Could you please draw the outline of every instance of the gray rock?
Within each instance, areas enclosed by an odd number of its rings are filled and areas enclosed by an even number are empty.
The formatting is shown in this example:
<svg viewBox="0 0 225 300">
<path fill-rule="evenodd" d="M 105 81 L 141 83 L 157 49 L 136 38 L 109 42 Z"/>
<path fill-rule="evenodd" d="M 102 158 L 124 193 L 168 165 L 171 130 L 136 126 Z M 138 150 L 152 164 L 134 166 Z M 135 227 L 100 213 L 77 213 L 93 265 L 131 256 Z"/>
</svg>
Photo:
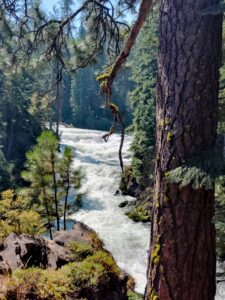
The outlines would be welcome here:
<svg viewBox="0 0 225 300">
<path fill-rule="evenodd" d="M 43 238 L 39 237 L 35 237 L 28 235 L 23 234 L 19 236 L 13 233 L 5 239 L 3 245 L 3 249 L 0 253 L 0 258 L 1 264 L 0 269 L 0 273 L 5 273 L 5 269 L 4 266 L 7 266 L 7 270 L 11 272 L 18 268 L 22 268 L 31 266 L 37 266 L 46 265 L 47 259 L 47 247 L 46 242 Z"/>
<path fill-rule="evenodd" d="M 55 236 L 53 240 L 53 241 L 59 245 L 64 246 L 65 246 L 72 242 L 72 241 L 76 241 L 82 243 L 92 243 L 93 239 L 93 235 L 95 235 L 95 233 L 91 228 L 84 224 L 80 222 L 78 222 L 74 225 L 73 229 L 66 231 L 58 231 Z"/>
<path fill-rule="evenodd" d="M 61 267 L 69 262 L 69 251 L 66 246 L 73 241 L 76 241 L 82 243 L 88 243 L 92 244 L 96 233 L 90 228 L 82 223 L 77 222 L 72 230 L 66 231 L 60 231 L 56 233 L 54 240 L 48 240 L 44 238 L 25 234 L 17 235 L 13 233 L 11 234 L 4 240 L 2 249 L 0 251 L 0 274 L 4 274 L 12 272 L 18 268 L 27 268 L 32 266 L 44 268 L 51 268 L 56 269 Z"/>
</svg>

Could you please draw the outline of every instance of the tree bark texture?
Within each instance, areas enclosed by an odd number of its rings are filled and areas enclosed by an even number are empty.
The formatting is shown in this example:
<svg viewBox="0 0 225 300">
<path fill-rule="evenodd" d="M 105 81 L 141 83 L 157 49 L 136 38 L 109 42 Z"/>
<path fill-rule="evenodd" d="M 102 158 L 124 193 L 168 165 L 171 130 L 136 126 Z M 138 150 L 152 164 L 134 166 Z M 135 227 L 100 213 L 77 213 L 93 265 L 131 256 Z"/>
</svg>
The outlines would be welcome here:
<svg viewBox="0 0 225 300">
<path fill-rule="evenodd" d="M 199 156 L 205 151 L 213 149 L 216 140 L 218 105 L 218 82 L 221 57 L 222 15 L 201 15 L 201 11 L 211 5 L 219 4 L 217 0 L 161 0 L 158 61 L 157 106 L 157 148 L 155 186 L 153 205 L 153 219 L 151 227 L 151 241 L 148 268 L 148 280 L 144 300 L 213 300 L 215 292 L 215 232 L 212 220 L 214 213 L 214 188 L 208 189 L 203 186 L 195 190 L 190 183 L 181 188 L 175 183 L 169 183 L 167 177 L 170 171 L 180 166 L 189 160 Z"/>
</svg>

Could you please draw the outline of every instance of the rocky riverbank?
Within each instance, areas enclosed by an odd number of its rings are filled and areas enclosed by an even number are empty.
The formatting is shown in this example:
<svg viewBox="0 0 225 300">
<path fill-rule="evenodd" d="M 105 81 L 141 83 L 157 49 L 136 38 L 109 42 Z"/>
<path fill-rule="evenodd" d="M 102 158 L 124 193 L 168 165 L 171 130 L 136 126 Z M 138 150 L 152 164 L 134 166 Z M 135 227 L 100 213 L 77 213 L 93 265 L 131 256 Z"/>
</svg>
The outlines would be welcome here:
<svg viewBox="0 0 225 300">
<path fill-rule="evenodd" d="M 143 180 L 141 183 L 137 183 L 136 180 L 132 174 L 132 166 L 126 167 L 121 179 L 120 185 L 120 189 L 122 194 L 131 196 L 136 198 L 136 200 L 131 202 L 126 201 L 121 203 L 119 207 L 128 207 L 126 214 L 129 218 L 136 222 L 144 222 L 142 223 L 150 222 L 151 214 L 152 203 L 153 191 L 153 187 L 151 187 L 150 183 Z"/>
<path fill-rule="evenodd" d="M 52 241 L 46 239 L 42 237 L 37 237 L 23 234 L 18 236 L 14 234 L 10 234 L 4 241 L 0 250 L 0 299 L 13 300 L 51 299 L 54 300 L 59 299 L 118 300 L 124 300 L 128 299 L 128 290 L 134 289 L 134 280 L 118 267 L 111 253 L 105 250 L 102 242 L 94 231 L 82 223 L 77 222 L 72 230 L 58 232 Z"/>
</svg>

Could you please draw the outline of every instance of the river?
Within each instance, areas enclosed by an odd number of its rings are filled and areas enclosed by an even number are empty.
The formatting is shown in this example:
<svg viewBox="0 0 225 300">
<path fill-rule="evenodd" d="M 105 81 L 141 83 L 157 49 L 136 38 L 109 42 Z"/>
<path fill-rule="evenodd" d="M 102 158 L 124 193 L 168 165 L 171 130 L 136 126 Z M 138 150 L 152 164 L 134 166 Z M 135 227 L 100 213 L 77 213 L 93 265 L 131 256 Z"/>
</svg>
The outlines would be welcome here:
<svg viewBox="0 0 225 300">
<path fill-rule="evenodd" d="M 85 173 L 85 179 L 80 193 L 87 193 L 83 197 L 83 207 L 77 212 L 70 216 L 72 219 L 80 221 L 86 224 L 95 230 L 103 241 L 107 250 L 112 253 L 118 265 L 133 277 L 136 283 L 136 291 L 143 294 L 146 283 L 147 254 L 150 234 L 150 224 L 135 223 L 125 215 L 126 208 L 122 209 L 117 206 L 125 200 L 132 201 L 135 199 L 128 196 L 115 196 L 114 194 L 118 187 L 121 173 L 118 158 L 118 151 L 120 140 L 119 135 L 112 135 L 106 144 L 101 137 L 103 133 L 99 131 L 60 127 L 62 145 L 67 145 L 73 147 L 74 151 L 74 168 L 80 168 L 81 166 Z M 125 165 L 129 163 L 130 159 L 129 146 L 130 148 L 131 138 L 127 136 L 125 140 L 123 151 L 123 156 Z M 217 294 L 214 300 L 225 300 L 225 291 L 224 284 L 217 285 Z"/>
</svg>

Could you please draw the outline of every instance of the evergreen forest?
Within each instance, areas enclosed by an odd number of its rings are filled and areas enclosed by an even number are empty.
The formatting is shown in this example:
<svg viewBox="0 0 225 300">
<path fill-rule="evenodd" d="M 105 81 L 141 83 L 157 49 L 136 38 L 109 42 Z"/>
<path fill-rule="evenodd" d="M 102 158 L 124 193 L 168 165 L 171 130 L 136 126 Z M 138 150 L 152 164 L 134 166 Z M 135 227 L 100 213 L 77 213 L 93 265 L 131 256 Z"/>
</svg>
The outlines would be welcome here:
<svg viewBox="0 0 225 300">
<path fill-rule="evenodd" d="M 225 18 L 225 2 L 221 0 L 43 0 L 0 0 L 0 300 L 221 300 L 225 300 Z"/>
</svg>

